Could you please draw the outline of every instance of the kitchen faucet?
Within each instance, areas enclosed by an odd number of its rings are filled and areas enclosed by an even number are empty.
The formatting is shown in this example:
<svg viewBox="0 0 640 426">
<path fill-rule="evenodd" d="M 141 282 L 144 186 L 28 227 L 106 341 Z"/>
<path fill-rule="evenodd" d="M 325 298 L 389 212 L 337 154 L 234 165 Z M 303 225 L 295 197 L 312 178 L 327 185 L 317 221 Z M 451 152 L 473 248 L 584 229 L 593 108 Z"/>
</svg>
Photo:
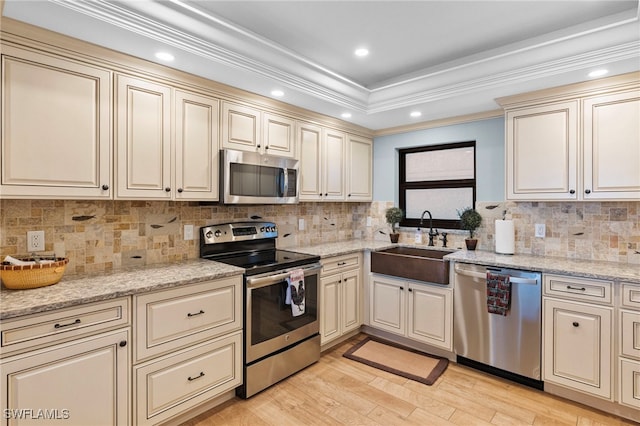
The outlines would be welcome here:
<svg viewBox="0 0 640 426">
<path fill-rule="evenodd" d="M 437 230 L 434 231 L 432 226 L 433 222 L 432 215 L 429 210 L 426 210 L 422 212 L 422 213 L 420 221 L 420 227 L 422 227 L 423 222 L 425 213 L 428 213 L 429 217 L 429 225 L 430 229 L 428 234 L 429 236 L 429 241 L 428 246 L 434 246 L 433 238 L 439 234 Z"/>
</svg>

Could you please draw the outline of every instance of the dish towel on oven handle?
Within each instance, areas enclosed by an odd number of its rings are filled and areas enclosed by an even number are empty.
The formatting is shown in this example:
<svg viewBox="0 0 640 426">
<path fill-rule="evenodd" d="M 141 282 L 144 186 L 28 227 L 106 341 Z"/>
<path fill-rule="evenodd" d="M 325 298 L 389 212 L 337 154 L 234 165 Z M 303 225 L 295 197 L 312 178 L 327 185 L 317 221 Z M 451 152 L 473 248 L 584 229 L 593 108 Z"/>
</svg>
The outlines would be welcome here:
<svg viewBox="0 0 640 426">
<path fill-rule="evenodd" d="M 285 305 L 290 303 L 293 317 L 305 314 L 305 295 L 304 276 L 304 272 L 301 268 L 295 270 L 291 271 L 287 280 L 287 289 L 285 301 Z"/>
<path fill-rule="evenodd" d="M 497 314 L 506 316 L 510 308 L 511 296 L 511 284 L 509 275 L 495 274 L 487 271 L 486 283 L 487 289 L 487 308 L 489 313 Z"/>
</svg>

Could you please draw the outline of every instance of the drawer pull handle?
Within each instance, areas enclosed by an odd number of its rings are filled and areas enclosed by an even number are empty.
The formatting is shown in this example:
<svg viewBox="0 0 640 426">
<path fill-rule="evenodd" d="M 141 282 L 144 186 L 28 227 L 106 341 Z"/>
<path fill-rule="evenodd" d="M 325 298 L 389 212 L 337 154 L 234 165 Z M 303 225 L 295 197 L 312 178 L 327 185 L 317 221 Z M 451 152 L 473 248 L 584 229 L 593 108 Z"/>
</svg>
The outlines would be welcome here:
<svg viewBox="0 0 640 426">
<path fill-rule="evenodd" d="M 346 262 L 341 262 L 337 263 L 337 266 L 342 266 L 346 265 Z"/>
<path fill-rule="evenodd" d="M 205 374 L 204 372 L 200 372 L 200 374 L 198 376 L 194 377 L 188 377 L 188 381 L 193 381 L 200 378 L 204 376 Z"/>
<path fill-rule="evenodd" d="M 53 326 L 55 327 L 53 328 L 58 329 L 75 325 L 82 323 L 80 319 L 76 319 L 74 322 L 66 324 L 62 324 L 58 323 Z"/>
<path fill-rule="evenodd" d="M 187 315 L 188 317 L 192 317 L 200 315 L 206 313 L 202 310 L 198 311 L 200 312 L 194 313 L 188 313 Z"/>
<path fill-rule="evenodd" d="M 567 284 L 567 289 L 571 290 L 586 291 L 586 288 L 582 287 L 575 287 L 568 285 Z"/>
<path fill-rule="evenodd" d="M 578 322 L 574 322 L 571 324 L 575 327 L 579 327 L 579 323 Z"/>
</svg>

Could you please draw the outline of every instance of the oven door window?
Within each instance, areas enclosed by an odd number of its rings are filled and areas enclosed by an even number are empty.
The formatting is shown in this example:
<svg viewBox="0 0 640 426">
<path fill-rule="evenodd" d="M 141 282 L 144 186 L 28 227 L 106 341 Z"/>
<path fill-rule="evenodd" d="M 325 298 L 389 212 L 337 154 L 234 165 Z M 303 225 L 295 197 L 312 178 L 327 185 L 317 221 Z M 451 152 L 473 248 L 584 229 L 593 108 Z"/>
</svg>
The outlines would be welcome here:
<svg viewBox="0 0 640 426">
<path fill-rule="evenodd" d="M 293 299 L 291 305 L 285 304 L 287 281 L 283 281 L 263 287 L 251 289 L 250 317 L 251 325 L 251 344 L 255 345 L 292 332 L 306 325 L 317 321 L 317 275 L 305 276 L 304 287 L 304 313 L 295 317 L 292 310 L 300 309 Z"/>
</svg>

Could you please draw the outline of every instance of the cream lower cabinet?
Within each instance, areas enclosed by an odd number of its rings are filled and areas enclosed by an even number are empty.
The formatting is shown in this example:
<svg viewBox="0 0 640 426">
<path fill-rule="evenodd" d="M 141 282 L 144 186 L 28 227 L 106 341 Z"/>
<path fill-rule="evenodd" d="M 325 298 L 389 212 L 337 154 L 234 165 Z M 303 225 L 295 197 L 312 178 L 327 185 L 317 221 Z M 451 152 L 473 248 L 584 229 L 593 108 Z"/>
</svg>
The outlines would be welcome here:
<svg viewBox="0 0 640 426">
<path fill-rule="evenodd" d="M 370 326 L 386 331 L 400 335 L 443 349 L 452 350 L 453 295 L 449 287 L 425 284 L 376 274 L 372 274 L 370 280 Z"/>
<path fill-rule="evenodd" d="M 612 299 L 613 283 L 609 281 L 589 279 L 579 277 L 545 274 L 543 278 L 544 283 L 543 312 L 543 380 L 574 390 L 613 401 L 613 360 L 612 355 L 614 331 Z"/>
<path fill-rule="evenodd" d="M 322 259 L 322 270 L 320 280 L 320 323 L 321 345 L 325 344 L 352 331 L 359 329 L 362 323 L 361 312 L 362 278 L 362 254 L 355 254 L 326 259 Z"/>
<path fill-rule="evenodd" d="M 108 199 L 112 197 L 112 158 L 111 71 L 77 61 L 2 44 L 2 94 L 0 174 L 0 198 L 41 198 Z"/>
<path fill-rule="evenodd" d="M 131 403 L 130 380 L 131 352 L 129 300 L 125 298 L 16 318 L 1 322 L 3 348 L 0 369 L 2 380 L 0 387 L 3 424 L 8 425 L 52 424 L 79 425 L 131 425 Z"/>
<path fill-rule="evenodd" d="M 133 411 L 137 424 L 156 424 L 164 422 L 241 385 L 242 379 L 242 276 L 237 276 L 218 280 L 178 287 L 166 290 L 134 296 L 134 398 Z"/>
<path fill-rule="evenodd" d="M 629 406 L 633 408 L 640 409 L 640 285 L 635 285 L 628 283 L 622 283 L 621 302 L 621 308 L 619 312 L 619 340 L 620 344 L 619 353 L 618 375 L 619 387 L 619 402 L 624 405 Z"/>
</svg>

